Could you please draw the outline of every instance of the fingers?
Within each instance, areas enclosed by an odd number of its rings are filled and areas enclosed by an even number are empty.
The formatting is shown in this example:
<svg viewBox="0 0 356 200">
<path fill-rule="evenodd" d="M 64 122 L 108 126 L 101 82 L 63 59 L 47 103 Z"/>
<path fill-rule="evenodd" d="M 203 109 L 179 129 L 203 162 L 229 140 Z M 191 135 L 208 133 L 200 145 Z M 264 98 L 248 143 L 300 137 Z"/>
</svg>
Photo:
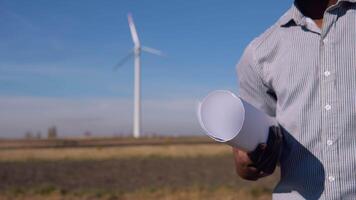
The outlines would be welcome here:
<svg viewBox="0 0 356 200">
<path fill-rule="evenodd" d="M 237 171 L 240 177 L 246 180 L 250 180 L 253 181 L 258 180 L 258 179 L 269 175 L 265 173 L 261 171 L 260 172 L 257 168 L 250 166 L 248 167 L 243 167 Z"/>
<path fill-rule="evenodd" d="M 253 166 L 257 168 L 260 171 L 264 171 L 264 173 L 268 175 L 273 173 L 276 167 L 282 151 L 283 145 L 283 136 L 281 131 L 279 127 L 273 126 L 271 127 L 270 128 L 267 143 L 263 143 L 259 144 L 255 150 L 251 152 L 248 153 L 248 155 L 252 161 L 254 165 Z"/>
<path fill-rule="evenodd" d="M 266 176 L 268 175 L 260 171 L 255 167 L 254 167 L 253 163 L 250 159 L 247 153 L 247 152 L 235 148 L 233 149 L 235 158 L 236 170 L 237 174 L 242 178 L 247 180 L 251 180 L 254 181 L 262 177 Z"/>
<path fill-rule="evenodd" d="M 250 158 L 245 151 L 239 150 L 240 149 L 235 149 L 235 155 L 237 163 L 244 166 L 248 166 L 252 164 L 253 164 L 253 163 Z"/>
</svg>

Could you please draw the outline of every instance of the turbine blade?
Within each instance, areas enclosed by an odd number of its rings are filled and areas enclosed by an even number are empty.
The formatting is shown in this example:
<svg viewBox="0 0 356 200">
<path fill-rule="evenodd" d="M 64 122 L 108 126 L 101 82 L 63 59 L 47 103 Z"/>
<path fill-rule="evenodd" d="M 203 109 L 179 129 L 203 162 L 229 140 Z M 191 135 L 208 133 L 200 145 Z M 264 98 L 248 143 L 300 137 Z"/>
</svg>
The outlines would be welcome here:
<svg viewBox="0 0 356 200">
<path fill-rule="evenodd" d="M 124 65 L 129 59 L 133 57 L 134 53 L 132 52 L 130 52 L 130 53 L 121 59 L 113 68 L 115 70 L 116 70 L 120 67 Z"/>
<path fill-rule="evenodd" d="M 142 52 L 143 51 L 156 55 L 160 56 L 164 56 L 163 52 L 161 51 L 150 47 L 142 46 L 141 50 L 142 48 Z"/>
<path fill-rule="evenodd" d="M 134 45 L 138 47 L 139 45 L 140 47 L 140 43 L 136 28 L 131 14 L 129 12 L 128 17 L 128 21 L 131 34 Z"/>
</svg>

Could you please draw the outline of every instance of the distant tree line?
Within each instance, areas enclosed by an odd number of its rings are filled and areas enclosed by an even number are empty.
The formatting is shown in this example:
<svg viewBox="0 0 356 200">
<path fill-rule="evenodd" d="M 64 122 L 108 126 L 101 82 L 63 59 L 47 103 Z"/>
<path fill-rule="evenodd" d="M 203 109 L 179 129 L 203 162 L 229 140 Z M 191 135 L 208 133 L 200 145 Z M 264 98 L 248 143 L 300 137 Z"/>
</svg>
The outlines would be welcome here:
<svg viewBox="0 0 356 200">
<path fill-rule="evenodd" d="M 51 126 L 53 127 L 48 128 L 47 135 L 47 139 L 57 139 L 58 135 L 56 126 Z M 39 130 L 37 133 L 30 132 L 32 131 L 27 131 L 25 134 L 25 139 L 42 139 L 42 134 Z"/>
</svg>

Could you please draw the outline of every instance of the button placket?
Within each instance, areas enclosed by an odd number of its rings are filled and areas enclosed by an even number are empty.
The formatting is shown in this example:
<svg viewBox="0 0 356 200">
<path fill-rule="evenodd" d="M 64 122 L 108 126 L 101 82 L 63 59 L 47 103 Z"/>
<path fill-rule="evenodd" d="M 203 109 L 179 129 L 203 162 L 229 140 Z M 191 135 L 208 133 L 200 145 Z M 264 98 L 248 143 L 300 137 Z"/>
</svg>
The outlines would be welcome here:
<svg viewBox="0 0 356 200">
<path fill-rule="evenodd" d="M 327 15 L 323 18 L 326 19 L 325 24 L 332 27 L 327 32 L 325 29 L 321 35 L 320 48 L 320 79 L 321 99 L 322 129 L 323 155 L 323 161 L 326 175 L 325 178 L 325 186 L 331 188 L 325 191 L 330 191 L 337 186 L 337 179 L 335 175 L 338 174 L 338 168 L 334 162 L 338 160 L 337 153 L 337 146 L 335 143 L 337 136 L 335 133 L 335 128 L 334 124 L 337 123 L 335 115 L 337 111 L 336 93 L 335 84 L 335 72 L 336 68 L 334 55 L 333 48 L 333 35 L 334 31 L 332 25 L 332 16 Z"/>
</svg>

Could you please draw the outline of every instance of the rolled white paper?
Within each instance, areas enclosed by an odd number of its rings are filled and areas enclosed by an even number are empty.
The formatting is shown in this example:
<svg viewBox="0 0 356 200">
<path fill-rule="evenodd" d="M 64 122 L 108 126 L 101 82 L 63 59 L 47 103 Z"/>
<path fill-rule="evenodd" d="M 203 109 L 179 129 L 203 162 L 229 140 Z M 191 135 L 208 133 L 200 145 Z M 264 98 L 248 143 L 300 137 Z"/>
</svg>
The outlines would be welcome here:
<svg viewBox="0 0 356 200">
<path fill-rule="evenodd" d="M 228 145 L 242 149 L 246 151 L 252 151 L 256 148 L 258 144 L 266 142 L 268 137 L 269 127 L 276 124 L 274 118 L 270 117 L 236 96 L 232 92 L 224 90 L 217 90 L 208 94 L 198 106 L 197 113 L 199 122 L 201 126 L 205 131 L 208 136 L 217 141 L 228 144 Z"/>
</svg>

